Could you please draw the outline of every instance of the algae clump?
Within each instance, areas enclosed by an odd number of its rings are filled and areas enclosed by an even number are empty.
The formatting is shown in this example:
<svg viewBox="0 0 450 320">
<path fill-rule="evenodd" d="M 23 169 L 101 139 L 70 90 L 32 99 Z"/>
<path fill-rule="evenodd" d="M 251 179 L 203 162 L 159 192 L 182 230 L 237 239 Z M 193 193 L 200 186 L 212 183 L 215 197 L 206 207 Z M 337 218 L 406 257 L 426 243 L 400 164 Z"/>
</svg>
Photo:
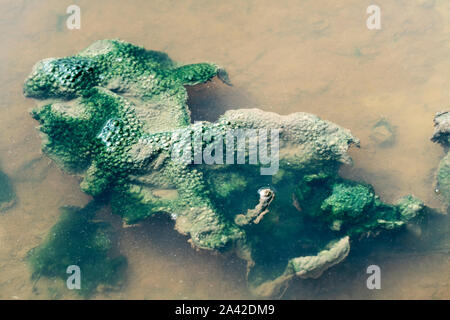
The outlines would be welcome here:
<svg viewBox="0 0 450 320">
<path fill-rule="evenodd" d="M 15 205 L 16 201 L 16 197 L 14 187 L 11 180 L 4 172 L 0 171 L 0 213 L 9 209 Z"/>
<path fill-rule="evenodd" d="M 60 209 L 61 213 L 59 220 L 51 229 L 44 242 L 28 253 L 28 260 L 32 269 L 32 277 L 36 282 L 40 277 L 59 278 L 65 281 L 70 275 L 66 273 L 68 266 L 74 265 L 79 267 L 81 272 L 81 287 L 78 292 L 83 296 L 87 297 L 94 293 L 101 286 L 107 289 L 111 289 L 120 285 L 123 278 L 123 273 L 126 266 L 126 260 L 123 256 L 111 257 L 113 245 L 108 224 L 94 221 L 95 213 L 98 209 L 98 204 L 92 203 L 81 209 L 74 207 L 64 207 Z"/>
</svg>

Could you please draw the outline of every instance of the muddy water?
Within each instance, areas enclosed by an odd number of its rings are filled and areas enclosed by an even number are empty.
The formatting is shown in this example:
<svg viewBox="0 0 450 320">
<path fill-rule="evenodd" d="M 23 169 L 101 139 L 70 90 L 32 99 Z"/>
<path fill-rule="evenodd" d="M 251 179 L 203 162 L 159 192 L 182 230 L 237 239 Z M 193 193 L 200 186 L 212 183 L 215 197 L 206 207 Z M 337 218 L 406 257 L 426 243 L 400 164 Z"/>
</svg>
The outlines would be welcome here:
<svg viewBox="0 0 450 320">
<path fill-rule="evenodd" d="M 285 114 L 297 111 L 311 112 L 348 128 L 362 141 L 361 148 L 350 151 L 355 164 L 342 170 L 344 176 L 372 184 L 384 200 L 390 202 L 403 195 L 411 193 L 421 198 L 430 206 L 439 208 L 443 205 L 433 191 L 433 173 L 444 153 L 441 148 L 429 141 L 434 113 L 450 106 L 450 2 L 442 0 L 387 0 L 382 2 L 382 28 L 378 32 L 366 29 L 366 8 L 372 2 L 359 0 L 329 1 L 164 1 L 85 1 L 50 0 L 44 1 L 18 0 L 10 1 L 0 0 L 0 93 L 0 166 L 14 180 L 19 204 L 0 216 L 0 299 L 74 298 L 73 294 L 56 294 L 57 283 L 41 281 L 34 290 L 24 258 L 28 250 L 40 243 L 57 219 L 59 205 L 85 205 L 91 199 L 80 192 L 77 178 L 67 175 L 40 153 L 40 138 L 35 128 L 36 124 L 27 113 L 34 102 L 21 97 L 22 82 L 35 62 L 46 57 L 72 55 L 99 38 L 120 38 L 148 48 L 167 52 L 174 60 L 187 63 L 213 61 L 227 68 L 234 86 L 230 88 L 216 81 L 190 90 L 190 104 L 194 118 L 212 120 L 229 108 L 256 107 Z M 419 298 L 450 299 L 449 218 L 443 216 L 431 222 L 420 245 L 410 235 L 384 241 L 380 244 L 365 244 L 353 251 L 347 260 L 317 280 L 295 281 L 283 298 L 379 298 L 398 299 Z M 95 296 L 101 298 L 141 299 L 252 298 L 245 287 L 244 264 L 236 258 L 193 251 L 184 238 L 172 230 L 172 224 L 166 219 L 152 220 L 137 228 L 121 229 L 119 219 L 103 214 L 117 227 L 120 250 L 129 260 L 128 283 L 121 291 Z M 395 144 L 383 149 L 371 138 L 372 126 L 382 118 L 388 120 L 395 132 Z M 365 268 L 371 264 L 380 265 L 382 272 L 382 290 L 367 290 Z M 82 10 L 81 30 L 68 30 L 65 25 L 67 6 L 76 3 Z"/>
</svg>

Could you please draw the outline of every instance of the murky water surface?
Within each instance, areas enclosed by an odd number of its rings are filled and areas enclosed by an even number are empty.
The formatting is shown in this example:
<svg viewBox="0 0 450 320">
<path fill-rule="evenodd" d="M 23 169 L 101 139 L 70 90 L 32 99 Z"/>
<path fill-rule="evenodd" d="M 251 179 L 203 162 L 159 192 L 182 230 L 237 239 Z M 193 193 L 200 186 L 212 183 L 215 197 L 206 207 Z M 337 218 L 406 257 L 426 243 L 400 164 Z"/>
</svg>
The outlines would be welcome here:
<svg viewBox="0 0 450 320">
<path fill-rule="evenodd" d="M 433 191 L 433 174 L 444 153 L 441 147 L 429 141 L 434 113 L 450 107 L 450 2 L 443 0 L 382 0 L 382 28 L 378 32 L 366 29 L 366 9 L 372 1 L 351 0 L 307 1 L 218 1 L 196 0 L 183 1 L 53 0 L 0 0 L 0 166 L 12 178 L 18 197 L 18 205 L 0 216 L 0 299 L 77 298 L 71 294 L 55 295 L 56 282 L 41 280 L 34 290 L 28 267 L 24 260 L 27 252 L 41 242 L 58 217 L 58 207 L 65 205 L 83 206 L 91 199 L 80 191 L 78 179 L 63 172 L 40 152 L 40 137 L 28 112 L 35 102 L 22 97 L 22 84 L 35 62 L 44 58 L 72 55 L 98 39 L 119 38 L 151 49 L 165 51 L 176 61 L 188 63 L 212 61 L 227 68 L 234 86 L 228 87 L 216 81 L 190 89 L 190 104 L 194 119 L 214 120 L 227 109 L 253 107 L 284 114 L 299 111 L 311 112 L 348 128 L 362 141 L 361 148 L 350 152 L 356 164 L 342 169 L 343 176 L 372 184 L 384 201 L 392 202 L 401 196 L 412 193 L 432 207 L 441 208 L 442 204 Z M 318 280 L 295 281 L 283 296 L 288 299 L 345 298 L 376 298 L 399 299 L 421 298 L 450 299 L 450 226 L 447 215 L 429 221 L 422 240 L 408 235 L 378 241 L 355 249 L 344 262 L 328 271 Z M 152 219 L 140 227 L 122 229 L 120 220 L 104 213 L 118 230 L 120 250 L 129 259 L 127 285 L 119 292 L 100 294 L 95 298 L 141 299 L 252 298 L 246 288 L 244 262 L 232 256 L 223 256 L 192 250 L 184 237 L 176 233 L 169 219 Z M 378 147 L 371 128 L 382 119 L 388 121 L 395 134 L 395 140 L 390 147 Z M 67 7 L 75 2 L 82 10 L 81 30 L 68 30 L 65 24 Z M 366 289 L 366 266 L 378 264 L 382 271 L 382 290 Z"/>
</svg>

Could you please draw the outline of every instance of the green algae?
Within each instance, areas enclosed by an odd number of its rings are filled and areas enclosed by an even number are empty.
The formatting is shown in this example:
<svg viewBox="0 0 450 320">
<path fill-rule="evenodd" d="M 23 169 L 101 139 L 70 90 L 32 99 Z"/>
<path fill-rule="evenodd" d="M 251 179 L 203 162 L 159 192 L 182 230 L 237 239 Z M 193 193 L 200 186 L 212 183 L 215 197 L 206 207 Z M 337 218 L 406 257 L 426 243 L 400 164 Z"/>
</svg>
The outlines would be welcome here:
<svg viewBox="0 0 450 320">
<path fill-rule="evenodd" d="M 10 178 L 4 172 L 0 171 L 0 212 L 5 211 L 13 207 L 16 202 L 16 196 L 15 192 L 14 187 Z"/>
<path fill-rule="evenodd" d="M 331 253 L 335 260 L 323 257 L 329 252 L 325 248 L 330 248 L 339 240 L 349 236 L 353 239 L 377 235 L 383 231 L 398 229 L 420 217 L 423 213 L 424 204 L 415 197 L 406 197 L 400 200 L 397 205 L 390 205 L 381 202 L 370 186 L 349 181 L 337 177 L 337 173 L 323 173 L 313 178 L 311 174 L 285 168 L 284 179 L 280 180 L 242 173 L 242 177 L 246 177 L 248 187 L 242 189 L 241 185 L 228 184 L 228 188 L 235 188 L 227 202 L 218 197 L 212 197 L 219 202 L 216 206 L 222 215 L 231 217 L 230 212 L 241 213 L 258 205 L 257 186 L 274 189 L 275 197 L 265 209 L 269 211 L 259 223 L 250 223 L 250 215 L 236 215 L 235 223 L 243 227 L 246 235 L 245 241 L 247 253 L 253 266 L 248 274 L 250 287 L 258 294 L 273 296 L 283 291 L 283 285 L 287 285 L 286 281 L 295 276 L 314 277 L 321 274 L 318 270 L 324 270 L 345 258 L 350 248 L 350 242 L 342 243 L 340 249 Z M 291 263 L 299 261 L 300 257 L 311 257 L 311 262 L 301 262 L 312 270 L 308 272 L 293 271 Z M 208 179 L 215 181 L 214 176 L 222 177 L 225 173 L 213 168 L 208 174 Z M 238 194 L 249 195 L 244 199 L 235 200 Z M 314 266 L 318 267 L 316 272 L 312 272 Z M 342 254 L 334 257 L 335 252 Z M 315 258 L 320 253 L 321 259 Z M 269 291 L 269 284 L 273 285 Z M 212 194 L 215 189 L 211 187 Z"/>
<path fill-rule="evenodd" d="M 58 222 L 52 228 L 44 241 L 37 247 L 31 250 L 28 255 L 28 261 L 32 270 L 32 277 L 36 282 L 40 277 L 59 278 L 65 281 L 69 276 L 66 272 L 68 266 L 75 265 L 81 269 L 81 288 L 76 292 L 83 296 L 87 297 L 96 292 L 99 286 L 110 289 L 119 286 L 123 280 L 123 272 L 126 265 L 126 259 L 122 256 L 112 257 L 113 244 L 108 224 L 94 220 L 95 214 L 99 208 L 98 204 L 92 203 L 81 209 L 74 207 L 61 207 L 61 214 Z"/>
</svg>

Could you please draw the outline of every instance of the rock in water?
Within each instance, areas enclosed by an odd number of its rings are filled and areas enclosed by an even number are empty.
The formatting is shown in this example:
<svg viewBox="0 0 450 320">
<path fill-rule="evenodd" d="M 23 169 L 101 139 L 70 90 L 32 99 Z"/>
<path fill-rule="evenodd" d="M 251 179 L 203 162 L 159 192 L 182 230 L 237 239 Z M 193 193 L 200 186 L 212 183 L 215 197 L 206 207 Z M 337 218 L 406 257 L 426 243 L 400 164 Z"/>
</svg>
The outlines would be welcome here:
<svg viewBox="0 0 450 320">
<path fill-rule="evenodd" d="M 376 122 L 374 126 L 372 127 L 372 131 L 370 137 L 377 145 L 384 148 L 391 147 L 395 144 L 396 137 L 395 133 L 395 129 L 390 123 L 390 122 L 383 118 Z"/>
<path fill-rule="evenodd" d="M 434 121 L 435 130 L 433 135 L 431 139 L 433 142 L 437 142 L 441 144 L 445 147 L 449 147 L 450 129 L 450 112 L 446 111 L 442 112 L 438 112 L 435 116 Z"/>
<path fill-rule="evenodd" d="M 360 142 L 347 130 L 308 113 L 296 113 L 284 116 L 255 109 L 228 110 L 218 121 L 190 123 L 185 86 L 205 82 L 217 75 L 228 82 L 225 71 L 214 64 L 204 63 L 180 66 L 163 53 L 151 51 L 118 40 L 101 40 L 73 57 L 43 60 L 35 66 L 24 87 L 25 96 L 48 100 L 32 112 L 41 125 L 39 129 L 45 136 L 44 151 L 62 166 L 82 176 L 81 190 L 95 197 L 109 197 L 113 213 L 120 214 L 129 225 L 158 214 L 166 214 L 175 220 L 175 229 L 186 235 L 194 248 L 219 251 L 232 250 L 248 262 L 248 278 L 250 289 L 257 295 L 271 296 L 283 290 L 293 277 L 314 278 L 346 257 L 350 248 L 350 240 L 404 227 L 407 222 L 420 218 L 424 207 L 420 200 L 407 196 L 396 205 L 383 204 L 370 186 L 342 179 L 338 174 L 340 164 L 352 162 L 347 153 L 348 148 Z M 258 142 L 258 148 L 239 148 L 239 143 L 223 146 L 228 136 L 243 133 L 250 133 L 248 145 Z M 251 162 L 256 157 L 260 162 Z"/>
<path fill-rule="evenodd" d="M 434 120 L 435 131 L 431 139 L 434 142 L 440 143 L 444 147 L 447 153 L 450 143 L 450 112 L 446 111 L 442 112 L 438 112 L 435 117 Z M 450 153 L 447 154 L 441 161 L 439 165 L 438 170 L 436 174 L 436 191 L 442 195 L 447 205 L 450 205 Z"/>
</svg>

